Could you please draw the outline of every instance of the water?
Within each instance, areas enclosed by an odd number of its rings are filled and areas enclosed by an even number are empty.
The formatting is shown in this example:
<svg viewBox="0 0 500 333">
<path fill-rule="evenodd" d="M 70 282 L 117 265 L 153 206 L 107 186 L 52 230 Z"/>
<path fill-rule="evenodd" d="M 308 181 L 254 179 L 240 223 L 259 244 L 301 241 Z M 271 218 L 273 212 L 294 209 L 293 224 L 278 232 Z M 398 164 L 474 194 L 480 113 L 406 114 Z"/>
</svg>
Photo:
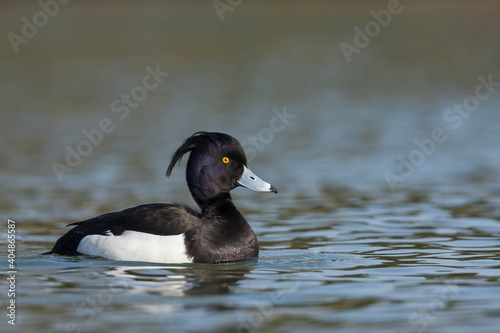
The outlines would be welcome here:
<svg viewBox="0 0 500 333">
<path fill-rule="evenodd" d="M 212 3 L 68 3 L 15 53 L 7 38 L 0 50 L 0 92 L 2 121 L 0 170 L 2 223 L 1 256 L 7 261 L 7 218 L 16 221 L 16 327 L 7 324 L 6 308 L 9 285 L 2 273 L 2 331 L 43 332 L 334 332 L 495 332 L 500 324 L 500 228 L 500 166 L 499 59 L 498 2 L 401 2 L 403 9 L 348 63 L 338 44 L 354 42 L 356 26 L 363 29 L 387 3 L 386 2 L 337 2 L 272 4 L 243 2 L 220 19 Z M 185 186 L 183 164 L 167 179 L 163 177 L 171 154 L 187 136 L 198 130 L 223 131 L 244 142 L 253 172 L 279 189 L 279 195 L 255 193 L 241 188 L 232 192 L 236 204 L 250 222 L 259 238 L 261 253 L 259 261 L 220 265 L 163 265 L 41 255 L 67 230 L 65 224 L 147 202 L 179 201 L 194 204 Z M 22 32 L 22 17 L 32 18 L 40 9 L 39 4 L 2 4 L 0 9 L 2 35 Z M 69 168 L 58 179 L 53 166 L 55 161 Z M 68 149 L 85 153 L 71 159 L 66 161 Z M 169 72 L 154 82 L 151 72 Z M 89 145 L 84 130 L 98 143 Z M 137 96 L 129 105 L 123 95 Z M 456 103 L 466 111 L 453 111 Z M 482 82 L 492 80 L 489 90 Z"/>
</svg>

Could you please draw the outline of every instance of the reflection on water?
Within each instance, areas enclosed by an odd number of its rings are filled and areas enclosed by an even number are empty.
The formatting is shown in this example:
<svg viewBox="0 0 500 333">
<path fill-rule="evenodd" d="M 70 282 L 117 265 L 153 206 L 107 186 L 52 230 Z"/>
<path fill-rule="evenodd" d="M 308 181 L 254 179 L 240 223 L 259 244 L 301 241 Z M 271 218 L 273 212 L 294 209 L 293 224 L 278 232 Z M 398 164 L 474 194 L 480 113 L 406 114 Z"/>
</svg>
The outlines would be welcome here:
<svg viewBox="0 0 500 333">
<path fill-rule="evenodd" d="M 338 44 L 353 41 L 357 27 L 364 28 L 388 3 L 335 1 L 314 3 L 291 1 L 286 3 L 243 2 L 220 19 L 211 2 L 173 4 L 168 2 L 67 3 L 16 54 L 7 42 L 0 50 L 0 91 L 2 123 L 0 154 L 1 209 L 4 216 L 16 220 L 18 267 L 18 331 L 65 332 L 141 331 L 198 332 L 322 332 L 326 331 L 433 332 L 492 332 L 500 325 L 499 298 L 500 147 L 498 2 L 401 2 L 404 9 L 348 63 Z M 237 188 L 232 196 L 257 233 L 261 249 L 260 261 L 218 265 L 163 265 L 38 255 L 50 249 L 68 223 L 147 202 L 193 202 L 186 188 L 182 166 L 168 179 L 163 178 L 171 154 L 187 136 L 198 130 L 223 131 L 247 143 L 251 169 L 278 187 L 281 193 L 271 197 Z M 29 19 L 40 9 L 39 3 L 0 3 L 0 31 L 21 33 L 23 16 Z M 146 76 L 157 67 L 166 74 L 154 89 Z M 70 167 L 60 182 L 53 169 L 54 161 Z M 402 177 L 391 190 L 385 174 Z M 276 125 L 277 110 L 293 115 Z M 447 136 L 444 142 L 434 135 L 441 128 Z M 0 251 L 6 254 L 6 239 L 0 237 Z M 69 150 L 76 150 L 82 161 L 73 156 L 67 161 Z M 478 106 L 471 104 L 478 91 L 482 94 Z M 482 78 L 493 82 L 477 91 Z"/>
<path fill-rule="evenodd" d="M 133 292 L 144 293 L 157 293 L 166 296 L 199 295 L 224 294 L 229 293 L 229 288 L 234 285 L 248 273 L 251 269 L 251 265 L 216 265 L 218 267 L 197 265 L 187 267 L 182 265 L 172 266 L 160 265 L 162 266 L 115 266 L 103 273 L 117 278 L 112 281 L 119 281 Z"/>
</svg>

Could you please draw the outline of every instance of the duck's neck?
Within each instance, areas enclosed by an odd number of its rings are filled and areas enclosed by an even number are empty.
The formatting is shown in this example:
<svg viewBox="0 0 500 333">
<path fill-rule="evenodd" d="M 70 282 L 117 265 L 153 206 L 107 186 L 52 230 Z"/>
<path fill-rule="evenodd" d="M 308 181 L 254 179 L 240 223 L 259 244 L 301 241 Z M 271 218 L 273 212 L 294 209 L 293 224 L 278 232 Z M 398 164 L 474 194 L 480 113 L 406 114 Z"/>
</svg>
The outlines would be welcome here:
<svg viewBox="0 0 500 333">
<path fill-rule="evenodd" d="M 206 203 L 204 206 L 199 205 L 202 209 L 202 215 L 204 220 L 215 220 L 220 221 L 227 220 L 231 221 L 238 220 L 243 220 L 246 222 L 244 218 L 234 205 L 231 197 L 229 193 L 223 193 Z"/>
<path fill-rule="evenodd" d="M 195 186 L 190 186 L 188 181 L 188 186 L 190 190 L 191 194 L 195 201 L 202 211 L 208 210 L 212 207 L 217 206 L 218 204 L 227 200 L 231 201 L 231 197 L 229 193 L 220 193 L 215 197 L 209 196 L 206 189 L 201 189 Z"/>
<path fill-rule="evenodd" d="M 254 232 L 246 220 L 234 205 L 229 194 L 225 193 L 210 201 L 202 211 L 202 224 L 199 228 L 186 232 L 186 237 L 190 239 L 192 244 L 198 244 L 199 248 L 194 247 L 191 250 L 194 255 L 195 262 L 216 262 L 233 261 L 257 258 L 259 253 L 258 242 Z"/>
</svg>

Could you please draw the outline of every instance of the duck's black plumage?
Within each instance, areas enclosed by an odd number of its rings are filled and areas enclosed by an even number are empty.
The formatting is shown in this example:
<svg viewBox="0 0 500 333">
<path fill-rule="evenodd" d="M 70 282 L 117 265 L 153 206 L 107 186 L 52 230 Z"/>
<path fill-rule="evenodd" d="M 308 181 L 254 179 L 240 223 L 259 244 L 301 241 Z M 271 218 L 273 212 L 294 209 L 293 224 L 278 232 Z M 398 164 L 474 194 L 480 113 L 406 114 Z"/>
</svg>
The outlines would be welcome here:
<svg viewBox="0 0 500 333">
<path fill-rule="evenodd" d="M 105 235 L 110 232 L 117 237 L 127 230 L 149 233 L 163 236 L 180 234 L 201 224 L 201 214 L 186 206 L 178 204 L 156 203 L 152 204 L 146 204 L 116 212 L 105 214 L 86 220 L 69 224 L 67 226 L 76 226 L 65 234 L 63 237 L 59 238 L 52 250 L 45 254 L 57 253 L 56 254 L 73 256 L 82 254 L 77 251 L 79 243 L 85 236 L 94 234 Z"/>
<path fill-rule="evenodd" d="M 117 212 L 105 214 L 84 221 L 68 224 L 74 227 L 57 241 L 52 250 L 45 254 L 75 255 L 90 254 L 82 252 L 94 245 L 97 249 L 90 252 L 106 257 L 126 259 L 126 248 L 120 250 L 125 254 L 113 255 L 98 242 L 117 239 L 126 232 L 135 232 L 148 235 L 167 236 L 180 235 L 185 248 L 181 251 L 192 262 L 213 263 L 257 258 L 259 250 L 256 236 L 249 224 L 233 204 L 229 192 L 237 186 L 244 186 L 260 192 L 277 192 L 275 187 L 262 181 L 247 168 L 247 161 L 241 144 L 231 136 L 221 133 L 199 132 L 186 139 L 173 155 L 167 170 L 167 177 L 171 174 L 173 167 L 186 153 L 190 153 L 186 171 L 186 178 L 189 190 L 202 212 L 198 212 L 184 205 L 160 203 L 142 205 Z M 134 258 L 145 258 L 154 257 L 154 253 L 134 253 Z M 147 249 L 149 244 L 144 244 L 144 251 L 164 251 L 163 246 L 157 249 Z M 165 237 L 165 242 L 174 238 Z M 84 241 L 86 246 L 81 246 Z"/>
</svg>

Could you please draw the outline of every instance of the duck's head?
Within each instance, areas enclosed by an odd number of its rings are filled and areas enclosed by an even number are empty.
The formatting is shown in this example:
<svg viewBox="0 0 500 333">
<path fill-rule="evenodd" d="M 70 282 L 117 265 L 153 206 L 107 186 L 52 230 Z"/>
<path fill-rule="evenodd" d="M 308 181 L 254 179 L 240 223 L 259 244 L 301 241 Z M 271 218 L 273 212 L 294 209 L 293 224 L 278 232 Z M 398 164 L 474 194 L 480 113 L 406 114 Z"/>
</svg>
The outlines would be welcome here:
<svg viewBox="0 0 500 333">
<path fill-rule="evenodd" d="M 184 154 L 190 152 L 186 170 L 186 177 L 189 188 L 193 197 L 199 206 L 203 208 L 212 200 L 225 193 L 229 193 L 233 189 L 239 186 L 242 186 L 258 192 L 272 192 L 277 193 L 277 189 L 269 183 L 263 181 L 250 171 L 247 165 L 247 159 L 242 146 L 236 139 L 227 134 L 212 132 L 197 132 L 187 139 L 182 144 L 173 155 L 169 166 L 165 175 L 170 176 L 172 170 L 176 163 L 180 161 Z"/>
</svg>

